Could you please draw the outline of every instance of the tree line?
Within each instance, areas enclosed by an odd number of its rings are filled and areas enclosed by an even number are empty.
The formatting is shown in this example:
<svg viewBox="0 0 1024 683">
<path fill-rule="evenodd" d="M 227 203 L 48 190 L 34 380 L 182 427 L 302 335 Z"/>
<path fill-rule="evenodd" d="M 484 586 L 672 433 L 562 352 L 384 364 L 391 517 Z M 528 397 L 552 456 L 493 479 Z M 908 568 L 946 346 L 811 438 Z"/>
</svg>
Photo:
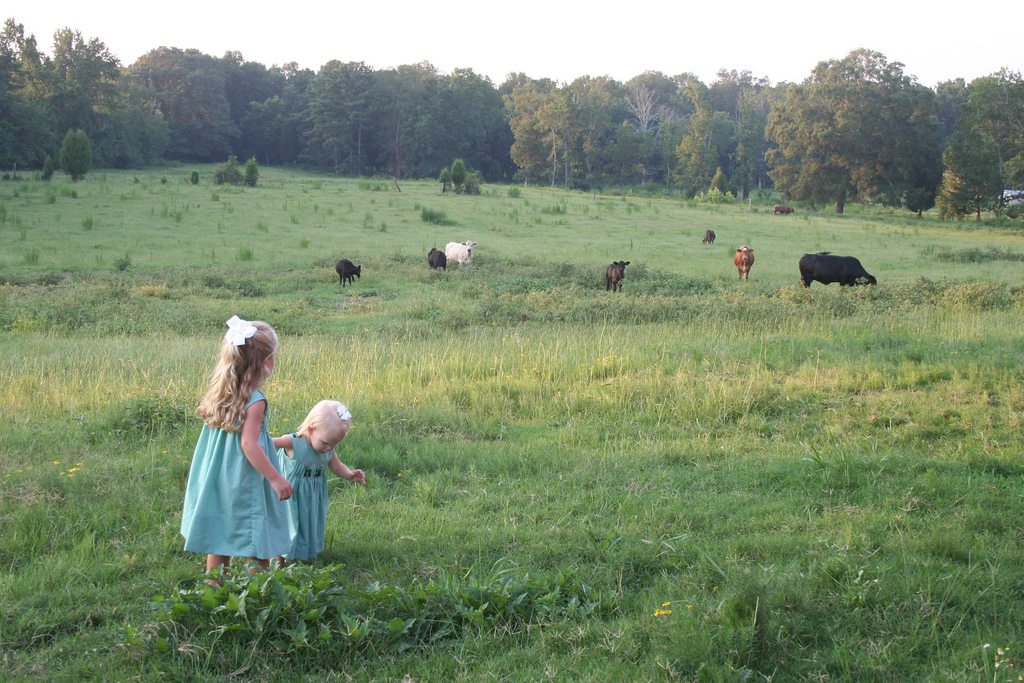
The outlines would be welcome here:
<svg viewBox="0 0 1024 683">
<path fill-rule="evenodd" d="M 376 70 L 361 62 L 330 61 L 315 72 L 292 63 L 268 68 L 231 51 L 219 58 L 194 50 L 158 47 L 125 68 L 101 41 L 67 28 L 55 32 L 51 54 L 45 54 L 21 25 L 8 18 L 0 35 L 0 168 L 39 169 L 71 130 L 82 130 L 90 139 L 95 167 L 133 168 L 159 161 L 221 162 L 230 156 L 256 159 L 264 165 L 299 164 L 348 176 L 387 174 L 400 178 L 436 177 L 456 159 L 488 181 L 537 183 L 588 190 L 617 186 L 671 187 L 689 197 L 711 193 L 743 199 L 755 191 L 772 187 L 788 199 L 835 205 L 837 213 L 850 201 L 881 203 L 920 212 L 938 205 L 944 217 L 1005 210 L 1003 189 L 1024 189 L 1024 79 L 1008 69 L 966 83 L 962 78 L 926 88 L 878 52 L 860 49 L 841 59 L 820 62 L 804 82 L 773 84 L 746 71 L 723 71 L 708 85 L 689 72 L 672 76 L 650 70 L 623 83 L 608 77 L 583 76 L 569 83 L 511 73 L 499 86 L 468 68 L 442 74 L 428 62 Z"/>
</svg>

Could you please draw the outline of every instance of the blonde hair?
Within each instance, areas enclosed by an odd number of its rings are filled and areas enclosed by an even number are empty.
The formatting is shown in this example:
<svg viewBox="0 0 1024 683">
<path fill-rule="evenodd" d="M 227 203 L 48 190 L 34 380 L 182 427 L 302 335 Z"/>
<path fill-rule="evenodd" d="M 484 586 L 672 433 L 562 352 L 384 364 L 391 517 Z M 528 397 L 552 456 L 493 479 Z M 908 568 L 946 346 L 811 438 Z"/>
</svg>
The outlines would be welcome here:
<svg viewBox="0 0 1024 683">
<path fill-rule="evenodd" d="M 257 332 L 238 347 L 225 339 L 222 343 L 219 358 L 211 376 L 208 390 L 195 412 L 210 428 L 219 428 L 229 432 L 239 432 L 247 406 L 254 390 L 262 384 L 269 374 L 266 365 L 267 361 L 277 350 L 279 341 L 276 333 L 270 325 L 261 321 L 251 321 Z"/>
<path fill-rule="evenodd" d="M 342 437 L 346 434 L 350 424 L 350 420 L 343 420 L 339 415 L 339 409 L 343 406 L 340 402 L 332 400 L 322 400 L 313 407 L 295 432 L 299 436 L 308 437 L 310 428 L 314 427 L 334 434 L 338 430 L 343 430 Z"/>
</svg>

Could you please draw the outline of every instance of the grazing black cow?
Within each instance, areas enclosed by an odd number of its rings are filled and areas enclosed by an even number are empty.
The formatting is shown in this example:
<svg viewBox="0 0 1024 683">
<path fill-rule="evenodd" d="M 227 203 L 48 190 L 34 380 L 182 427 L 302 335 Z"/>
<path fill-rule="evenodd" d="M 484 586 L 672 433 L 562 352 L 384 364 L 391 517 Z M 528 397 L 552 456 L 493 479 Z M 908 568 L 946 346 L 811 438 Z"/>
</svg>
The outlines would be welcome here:
<svg viewBox="0 0 1024 683">
<path fill-rule="evenodd" d="M 702 240 L 702 243 L 709 244 L 713 244 L 716 238 L 716 235 L 714 231 L 709 229 L 706 232 Z"/>
<path fill-rule="evenodd" d="M 346 282 L 350 282 L 354 285 L 354 280 L 353 275 L 357 278 L 361 278 L 361 265 L 357 266 L 347 259 L 341 259 L 336 264 L 336 270 L 339 275 L 342 285 L 345 286 Z"/>
<path fill-rule="evenodd" d="M 813 280 L 826 285 L 837 281 L 842 286 L 851 286 L 861 284 L 877 285 L 877 280 L 865 270 L 857 258 L 849 256 L 840 256 L 832 255 L 828 251 L 814 254 L 804 254 L 799 261 L 799 268 L 803 285 L 808 288 Z"/>
<path fill-rule="evenodd" d="M 627 261 L 617 261 L 609 265 L 606 270 L 606 290 L 618 291 L 622 286 L 621 281 L 624 277 L 624 270 L 625 266 L 631 263 Z"/>
<path fill-rule="evenodd" d="M 430 268 L 435 269 L 440 268 L 446 270 L 447 258 L 445 253 L 433 247 L 428 254 L 428 261 Z"/>
</svg>

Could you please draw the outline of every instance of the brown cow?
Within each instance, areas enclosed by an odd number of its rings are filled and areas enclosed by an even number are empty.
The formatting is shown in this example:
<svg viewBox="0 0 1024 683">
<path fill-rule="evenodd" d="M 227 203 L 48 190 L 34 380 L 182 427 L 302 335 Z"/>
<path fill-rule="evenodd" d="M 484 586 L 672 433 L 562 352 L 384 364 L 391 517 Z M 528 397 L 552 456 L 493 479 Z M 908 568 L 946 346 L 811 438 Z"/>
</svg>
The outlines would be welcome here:
<svg viewBox="0 0 1024 683">
<path fill-rule="evenodd" d="M 702 243 L 707 244 L 713 244 L 716 238 L 716 235 L 714 231 L 709 229 L 706 232 L 702 240 Z"/>
<path fill-rule="evenodd" d="M 754 262 L 754 250 L 745 245 L 738 248 L 734 257 L 734 262 L 738 269 L 740 281 L 748 281 L 748 277 L 749 271 Z"/>
<path fill-rule="evenodd" d="M 625 266 L 631 263 L 627 261 L 617 261 L 609 265 L 606 269 L 606 290 L 616 291 L 621 290 L 621 281 L 624 277 L 624 270 Z"/>
<path fill-rule="evenodd" d="M 782 214 L 789 214 L 794 213 L 794 209 L 792 207 L 781 205 L 775 205 L 773 211 L 773 215 Z"/>
</svg>

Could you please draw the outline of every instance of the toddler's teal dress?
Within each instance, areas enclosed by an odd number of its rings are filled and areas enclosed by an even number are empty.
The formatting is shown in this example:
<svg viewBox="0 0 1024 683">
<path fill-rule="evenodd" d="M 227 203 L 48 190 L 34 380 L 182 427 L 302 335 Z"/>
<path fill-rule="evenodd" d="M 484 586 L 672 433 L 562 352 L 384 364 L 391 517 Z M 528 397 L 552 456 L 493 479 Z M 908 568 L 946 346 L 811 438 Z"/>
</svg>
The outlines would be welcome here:
<svg viewBox="0 0 1024 683">
<path fill-rule="evenodd" d="M 333 450 L 324 453 L 316 452 L 304 437 L 292 434 L 293 457 L 287 457 L 283 448 L 278 452 L 288 479 L 293 486 L 293 495 L 289 500 L 292 546 L 286 556 L 293 560 L 312 560 L 323 550 L 328 503 L 327 466 L 334 455 Z"/>
<path fill-rule="evenodd" d="M 181 526 L 186 551 L 229 556 L 268 559 L 285 554 L 291 546 L 287 502 L 279 500 L 269 481 L 250 464 L 241 448 L 240 435 L 204 425 L 193 456 L 186 490 Z M 260 429 L 259 444 L 274 464 L 276 451 L 267 424 L 268 407 L 265 411 Z M 258 390 L 254 390 L 246 409 L 267 397 Z"/>
</svg>

